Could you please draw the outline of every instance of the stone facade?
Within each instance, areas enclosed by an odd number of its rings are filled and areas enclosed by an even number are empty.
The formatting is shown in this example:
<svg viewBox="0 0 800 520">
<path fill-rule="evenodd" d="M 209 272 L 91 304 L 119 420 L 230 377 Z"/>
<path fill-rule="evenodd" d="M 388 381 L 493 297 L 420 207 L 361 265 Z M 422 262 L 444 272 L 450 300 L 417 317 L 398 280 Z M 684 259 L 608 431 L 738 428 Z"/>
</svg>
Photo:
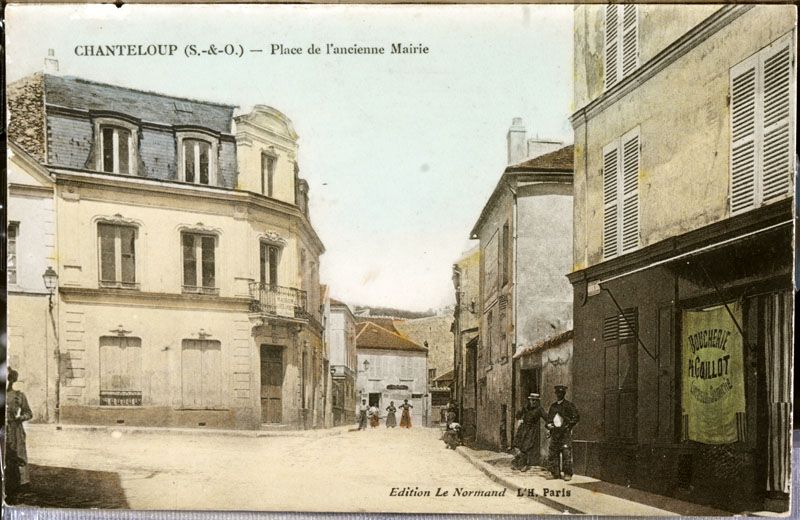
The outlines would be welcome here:
<svg viewBox="0 0 800 520">
<path fill-rule="evenodd" d="M 233 107 L 101 84 L 74 78 L 40 75 L 19 84 L 37 83 L 44 89 L 48 175 L 55 179 L 55 212 L 59 229 L 57 270 L 59 277 L 55 322 L 58 332 L 58 359 L 52 375 L 60 400 L 61 422 L 233 428 L 257 428 L 263 425 L 299 428 L 325 427 L 329 388 L 328 364 L 322 339 L 322 311 L 319 281 L 319 257 L 324 249 L 305 213 L 294 202 L 238 189 L 237 167 L 244 178 L 258 175 L 251 164 L 237 164 L 239 150 L 268 153 L 277 142 L 296 158 L 297 134 L 255 129 L 238 142 L 233 133 Z M 27 86 L 8 98 L 12 118 L 30 113 L 37 90 Z M 241 116 L 243 121 L 258 119 L 276 127 L 291 128 L 291 122 L 277 110 L 260 111 Z M 293 186 L 299 171 L 294 158 L 289 168 L 276 171 L 276 184 Z"/>
<path fill-rule="evenodd" d="M 477 375 L 477 353 L 479 322 L 479 311 L 478 302 L 480 290 L 479 276 L 480 272 L 480 248 L 476 246 L 462 256 L 453 266 L 453 280 L 455 291 L 455 301 L 453 325 L 454 343 L 454 399 L 458 407 L 458 413 L 463 435 L 467 438 L 474 439 L 476 431 Z"/>
</svg>

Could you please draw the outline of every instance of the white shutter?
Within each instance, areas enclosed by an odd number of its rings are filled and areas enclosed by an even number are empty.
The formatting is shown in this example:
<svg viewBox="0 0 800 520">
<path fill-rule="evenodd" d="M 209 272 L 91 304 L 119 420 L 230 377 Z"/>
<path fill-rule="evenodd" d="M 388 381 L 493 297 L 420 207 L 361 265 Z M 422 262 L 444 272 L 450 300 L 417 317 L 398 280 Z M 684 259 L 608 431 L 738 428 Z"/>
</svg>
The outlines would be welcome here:
<svg viewBox="0 0 800 520">
<path fill-rule="evenodd" d="M 793 165 L 792 126 L 792 59 L 791 48 L 788 41 L 781 41 L 760 54 L 759 63 L 763 80 L 763 120 L 761 164 L 762 170 L 761 200 L 765 201 L 782 196 L 790 191 Z"/>
<path fill-rule="evenodd" d="M 621 247 L 623 253 L 639 247 L 639 204 L 638 189 L 639 179 L 640 143 L 638 129 L 621 137 L 621 151 L 622 205 L 621 226 L 622 232 Z"/>
<path fill-rule="evenodd" d="M 605 28 L 605 88 L 607 89 L 616 84 L 618 80 L 619 62 L 619 24 L 618 5 L 606 5 Z"/>
<path fill-rule="evenodd" d="M 730 167 L 731 175 L 730 200 L 731 210 L 734 214 L 753 207 L 756 200 L 756 178 L 757 164 L 756 139 L 757 61 L 754 56 L 731 69 L 730 129 L 731 133 Z"/>
<path fill-rule="evenodd" d="M 616 141 L 604 148 L 603 153 L 603 186 L 604 208 L 603 221 L 604 225 L 603 232 L 603 259 L 613 258 L 619 254 L 619 199 L 618 195 L 619 189 L 619 154 L 618 145 Z"/>
<path fill-rule="evenodd" d="M 638 66 L 638 9 L 636 5 L 632 4 L 627 4 L 622 7 L 622 27 L 621 34 L 622 66 L 621 79 L 632 73 Z"/>
</svg>

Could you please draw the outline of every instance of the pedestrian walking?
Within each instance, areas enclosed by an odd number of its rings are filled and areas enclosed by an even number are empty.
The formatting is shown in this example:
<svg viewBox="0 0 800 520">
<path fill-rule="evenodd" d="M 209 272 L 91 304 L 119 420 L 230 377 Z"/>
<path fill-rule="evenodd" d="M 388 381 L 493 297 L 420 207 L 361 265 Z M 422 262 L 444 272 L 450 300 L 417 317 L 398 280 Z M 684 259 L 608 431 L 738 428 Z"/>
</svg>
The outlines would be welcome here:
<svg viewBox="0 0 800 520">
<path fill-rule="evenodd" d="M 6 402 L 6 487 L 8 494 L 12 496 L 25 488 L 30 482 L 26 444 L 26 434 L 22 422 L 32 419 L 32 413 L 24 393 L 12 388 L 18 377 L 18 372 L 10 367 L 8 371 Z"/>
<path fill-rule="evenodd" d="M 397 426 L 396 415 L 397 408 L 394 406 L 394 402 L 392 400 L 389 405 L 386 409 L 387 413 L 386 420 L 386 424 L 385 422 L 387 428 L 393 428 Z"/>
<path fill-rule="evenodd" d="M 411 428 L 412 426 L 410 413 L 410 409 L 414 407 L 408 403 L 408 399 L 405 399 L 403 404 L 399 406 L 402 409 L 400 425 L 401 428 Z"/>
<path fill-rule="evenodd" d="M 537 463 L 539 421 L 542 420 L 547 421 L 547 414 L 541 405 L 540 400 L 540 396 L 537 392 L 529 394 L 525 408 L 517 413 L 518 417 L 521 421 L 516 431 L 513 444 L 515 451 L 515 457 L 512 463 L 512 469 L 519 470 L 524 472 Z"/>
<path fill-rule="evenodd" d="M 358 416 L 359 424 L 358 429 L 362 430 L 366 429 L 367 423 L 367 415 L 368 411 L 367 402 L 364 398 L 359 406 L 358 411 Z"/>
<path fill-rule="evenodd" d="M 377 406 L 374 405 L 369 408 L 370 426 L 374 428 L 379 426 L 379 422 L 380 414 L 379 410 Z"/>
<path fill-rule="evenodd" d="M 579 415 L 576 406 L 565 398 L 567 389 L 566 385 L 555 385 L 556 400 L 550 407 L 546 427 L 550 431 L 549 462 L 553 480 L 560 478 L 563 471 L 565 481 L 571 480 L 573 473 L 572 446 L 572 430 L 579 421 Z"/>
</svg>

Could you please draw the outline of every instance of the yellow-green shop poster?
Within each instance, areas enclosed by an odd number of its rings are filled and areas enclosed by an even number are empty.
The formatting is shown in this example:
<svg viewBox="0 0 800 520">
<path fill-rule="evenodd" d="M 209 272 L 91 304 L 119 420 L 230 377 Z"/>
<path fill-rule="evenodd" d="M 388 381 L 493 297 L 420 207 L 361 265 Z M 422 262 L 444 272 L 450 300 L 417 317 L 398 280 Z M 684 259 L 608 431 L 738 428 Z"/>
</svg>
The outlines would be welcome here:
<svg viewBox="0 0 800 520">
<path fill-rule="evenodd" d="M 735 442 L 743 436 L 745 404 L 743 349 L 743 339 L 731 315 L 741 324 L 742 311 L 740 302 L 705 309 L 684 311 L 682 318 L 682 406 L 684 438 L 690 440 L 708 444 L 726 444 Z"/>
</svg>

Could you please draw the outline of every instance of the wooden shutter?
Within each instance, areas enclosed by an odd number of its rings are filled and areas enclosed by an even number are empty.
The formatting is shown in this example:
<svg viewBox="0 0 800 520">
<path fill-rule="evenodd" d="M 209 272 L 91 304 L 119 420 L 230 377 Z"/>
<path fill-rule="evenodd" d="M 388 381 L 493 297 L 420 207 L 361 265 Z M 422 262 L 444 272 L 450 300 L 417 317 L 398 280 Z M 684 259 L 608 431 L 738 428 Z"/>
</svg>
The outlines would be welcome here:
<svg viewBox="0 0 800 520">
<path fill-rule="evenodd" d="M 792 113 L 792 59 L 791 48 L 788 41 L 782 41 L 761 52 L 759 63 L 763 80 L 763 130 L 761 135 L 763 140 L 761 157 L 762 177 L 761 193 L 763 202 L 784 195 L 790 191 L 793 161 L 793 149 L 792 142 L 793 134 L 791 117 Z"/>
<path fill-rule="evenodd" d="M 632 73 L 638 66 L 638 10 L 636 5 L 632 4 L 621 5 L 622 10 L 621 49 L 622 71 L 620 79 L 625 77 Z"/>
<path fill-rule="evenodd" d="M 754 207 L 756 199 L 756 118 L 757 62 L 754 57 L 732 68 L 730 89 L 731 95 L 730 109 L 731 125 L 731 157 L 730 161 L 731 179 L 730 197 L 732 214 Z"/>
<path fill-rule="evenodd" d="M 604 196 L 603 235 L 603 257 L 606 259 L 615 257 L 619 252 L 619 196 L 619 156 L 617 143 L 615 142 L 603 148 L 603 192 Z"/>
<path fill-rule="evenodd" d="M 637 129 L 621 138 L 622 203 L 621 220 L 622 236 L 621 245 L 622 252 L 627 252 L 639 246 L 639 207 L 638 188 L 640 143 Z"/>
<path fill-rule="evenodd" d="M 618 5 L 607 5 L 605 19 L 605 88 L 608 89 L 617 83 L 619 78 L 619 29 Z"/>
</svg>

